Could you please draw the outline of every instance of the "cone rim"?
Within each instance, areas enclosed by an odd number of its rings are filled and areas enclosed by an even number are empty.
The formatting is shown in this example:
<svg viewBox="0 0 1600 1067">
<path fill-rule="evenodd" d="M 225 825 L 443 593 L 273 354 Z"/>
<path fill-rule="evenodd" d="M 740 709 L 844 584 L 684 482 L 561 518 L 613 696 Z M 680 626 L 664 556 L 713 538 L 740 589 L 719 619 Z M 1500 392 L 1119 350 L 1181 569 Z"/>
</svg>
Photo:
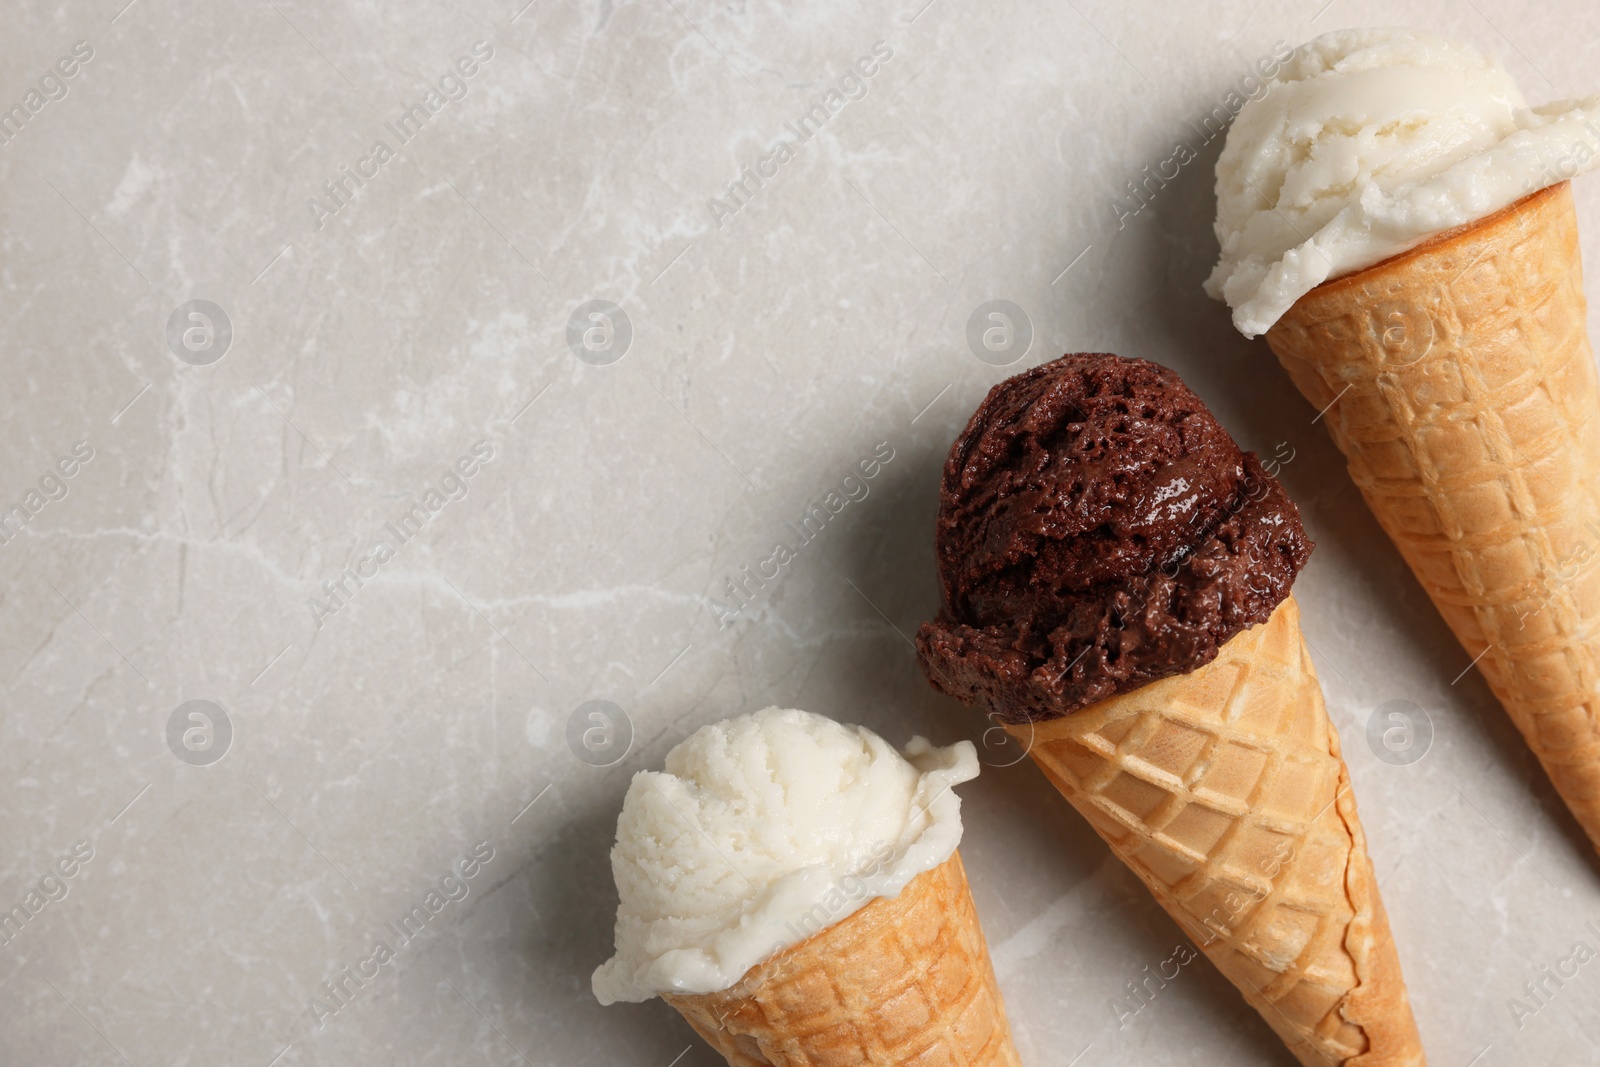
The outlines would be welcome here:
<svg viewBox="0 0 1600 1067">
<path fill-rule="evenodd" d="M 1323 282 L 1302 296 L 1278 321 L 1282 322 L 1301 303 L 1313 297 L 1339 293 L 1345 288 L 1358 287 L 1384 271 L 1401 267 L 1473 232 L 1502 225 L 1513 217 L 1538 208 L 1570 191 L 1570 180 L 1547 186 L 1479 219 L 1432 234 L 1416 245 L 1354 272 Z"/>
</svg>

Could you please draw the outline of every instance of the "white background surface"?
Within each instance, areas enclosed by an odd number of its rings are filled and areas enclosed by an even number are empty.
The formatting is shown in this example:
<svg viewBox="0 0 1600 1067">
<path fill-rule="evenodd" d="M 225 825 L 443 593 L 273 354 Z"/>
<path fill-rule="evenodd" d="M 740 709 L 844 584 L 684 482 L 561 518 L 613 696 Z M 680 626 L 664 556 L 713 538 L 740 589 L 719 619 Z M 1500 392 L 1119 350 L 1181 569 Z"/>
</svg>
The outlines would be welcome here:
<svg viewBox="0 0 1600 1067">
<path fill-rule="evenodd" d="M 938 470 L 952 437 L 990 384 L 1070 348 L 1143 356 L 1177 367 L 1248 449 L 1294 451 L 1282 475 L 1319 547 L 1295 590 L 1347 757 L 1424 1039 L 1437 1066 L 1600 1063 L 1600 961 L 1590 963 L 1519 1030 L 1506 1002 L 1600 923 L 1600 866 L 1524 746 L 1360 501 L 1322 428 L 1262 344 L 1243 341 L 1198 289 L 1213 260 L 1211 173 L 1220 138 L 1121 230 L 1112 199 L 1173 149 L 1274 44 L 1341 27 L 1403 22 L 1455 33 L 1503 54 L 1533 102 L 1600 91 L 1600 13 L 1589 3 L 995 3 L 739 4 L 478 0 L 441 4 L 100 1 L 48 9 L 11 0 L 0 45 L 0 103 L 9 108 L 79 39 L 95 56 L 0 152 L 0 501 L 9 508 L 78 440 L 95 456 L 0 554 L 0 907 L 11 908 L 80 839 L 95 855 L 0 954 L 0 1062 L 8 1064 L 714 1064 L 715 1058 L 663 1002 L 599 1008 L 588 975 L 608 954 L 614 895 L 606 855 L 627 778 L 704 722 L 778 702 L 865 723 L 893 739 L 980 737 L 982 720 L 926 687 L 905 637 L 937 607 L 931 541 Z M 1208 963 L 1196 962 L 1121 1030 L 1108 1003 L 1177 944 L 1177 928 L 1027 762 L 965 786 L 965 856 L 1024 1059 L 1036 1065 L 1291 1063 L 1271 1033 Z M 882 441 L 896 458 L 734 625 L 719 629 L 708 600 Z M 495 458 L 320 629 L 307 603 L 481 438 Z M 479 841 L 495 856 L 413 943 L 319 1028 L 308 1004 Z M 349 204 L 318 228 L 306 201 L 371 144 L 478 40 L 494 55 Z M 720 229 L 706 206 L 881 39 L 894 58 Z M 963 337 L 972 309 L 997 297 L 1026 308 L 1036 336 L 1025 361 L 1003 371 L 976 360 Z M 632 718 L 632 749 L 616 767 L 588 767 L 568 750 L 568 716 L 588 699 L 611 699 Z M 227 355 L 207 367 L 179 362 L 163 340 L 168 314 L 191 297 L 223 306 L 235 330 Z M 1363 738 L 1374 708 L 1410 700 L 1432 716 L 1433 750 L 1412 767 L 1380 763 Z M 564 341 L 569 314 L 593 297 L 623 305 L 634 340 L 614 366 L 580 363 Z M 211 767 L 186 766 L 167 745 L 168 717 L 192 699 L 216 701 L 235 728 L 230 750 Z M 1600 179 L 1577 183 L 1587 261 L 1600 264 Z"/>
</svg>

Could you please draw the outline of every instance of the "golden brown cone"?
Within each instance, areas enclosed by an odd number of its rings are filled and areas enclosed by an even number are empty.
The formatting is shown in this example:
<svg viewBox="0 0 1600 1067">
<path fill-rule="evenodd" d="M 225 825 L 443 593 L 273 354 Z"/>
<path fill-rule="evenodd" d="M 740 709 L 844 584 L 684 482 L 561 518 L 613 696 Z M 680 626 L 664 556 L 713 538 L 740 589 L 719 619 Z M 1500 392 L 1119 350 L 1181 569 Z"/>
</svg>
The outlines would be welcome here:
<svg viewBox="0 0 1600 1067">
<path fill-rule="evenodd" d="M 1600 392 L 1587 332 L 1576 215 L 1569 185 L 1544 190 L 1498 213 L 1356 274 L 1322 285 L 1302 298 L 1267 334 L 1267 341 L 1308 401 L 1320 409 L 1364 498 L 1520 730 L 1591 840 L 1600 848 L 1600 423 Z"/>
<path fill-rule="evenodd" d="M 734 1067 L 841 1067 L 861 1065 L 916 1065 L 920 1067 L 1020 1067 L 991 962 L 958 852 L 942 864 L 915 877 L 894 899 L 878 898 L 846 918 L 752 968 L 733 988 L 709 994 L 663 996 Z"/>
<path fill-rule="evenodd" d="M 1291 596 L 1265 622 L 1231 637 L 1212 662 L 1184 675 L 1169 677 L 1047 722 L 1007 726 L 1066 798 L 1083 814 L 1208 957 L 1241 991 L 1306 1067 L 1420 1067 L 1425 1061 L 1337 738 L 1300 631 L 1297 605 Z"/>
</svg>

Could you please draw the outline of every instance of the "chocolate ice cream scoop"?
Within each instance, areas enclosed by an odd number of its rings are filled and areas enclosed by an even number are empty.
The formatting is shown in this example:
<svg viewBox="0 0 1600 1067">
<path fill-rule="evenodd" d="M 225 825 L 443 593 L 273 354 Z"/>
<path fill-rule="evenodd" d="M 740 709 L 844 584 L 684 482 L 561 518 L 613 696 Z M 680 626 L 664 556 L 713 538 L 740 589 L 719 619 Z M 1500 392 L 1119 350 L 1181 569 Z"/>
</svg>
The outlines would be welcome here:
<svg viewBox="0 0 1600 1067">
<path fill-rule="evenodd" d="M 1069 354 L 992 388 L 952 447 L 944 471 L 935 541 L 944 604 L 938 618 L 922 626 L 916 639 L 924 668 L 934 686 L 1007 722 L 1045 721 L 1155 680 L 1204 666 L 1231 636 L 1266 619 L 1285 597 L 1311 550 L 1295 506 L 1253 453 L 1245 453 L 1173 371 L 1147 361 L 1104 354 Z"/>
</svg>

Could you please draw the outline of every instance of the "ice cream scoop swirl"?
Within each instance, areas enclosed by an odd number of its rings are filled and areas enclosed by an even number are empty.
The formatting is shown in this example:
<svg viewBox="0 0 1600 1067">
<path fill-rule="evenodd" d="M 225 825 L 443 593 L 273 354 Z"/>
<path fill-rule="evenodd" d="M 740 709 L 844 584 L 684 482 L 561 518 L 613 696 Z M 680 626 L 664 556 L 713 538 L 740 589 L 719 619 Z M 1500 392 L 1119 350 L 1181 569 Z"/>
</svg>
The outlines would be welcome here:
<svg viewBox="0 0 1600 1067">
<path fill-rule="evenodd" d="M 944 472 L 935 544 L 944 600 L 939 618 L 923 626 L 916 639 L 925 670 L 934 686 L 1010 722 L 1042 721 L 1210 661 L 1228 637 L 1265 620 L 1286 595 L 1311 550 L 1294 505 L 1253 453 L 1244 453 L 1175 373 L 1150 362 L 1102 354 L 1066 355 L 994 387 L 951 449 Z"/>
<path fill-rule="evenodd" d="M 1362 29 L 1327 33 L 1300 47 L 1259 97 L 1245 106 L 1231 127 L 1216 170 L 1218 262 L 1206 284 L 1207 292 L 1231 305 L 1235 326 L 1248 337 L 1264 333 L 1301 297 L 1323 282 L 1366 268 L 1414 247 L 1428 237 L 1482 219 L 1537 191 L 1600 165 L 1600 95 L 1529 108 L 1501 62 L 1468 45 L 1404 29 Z"/>
<path fill-rule="evenodd" d="M 702 727 L 667 754 L 664 771 L 636 773 L 626 794 L 611 858 L 619 899 L 615 930 L 616 952 L 592 976 L 592 989 L 602 1004 L 642 1001 L 662 993 L 701 994 L 728 989 L 755 965 L 839 922 L 879 897 L 895 897 L 913 878 L 948 861 L 962 836 L 961 801 L 951 787 L 976 777 L 980 767 L 971 741 L 938 748 L 916 736 L 899 752 L 874 732 L 799 710 L 774 707 Z"/>
</svg>

